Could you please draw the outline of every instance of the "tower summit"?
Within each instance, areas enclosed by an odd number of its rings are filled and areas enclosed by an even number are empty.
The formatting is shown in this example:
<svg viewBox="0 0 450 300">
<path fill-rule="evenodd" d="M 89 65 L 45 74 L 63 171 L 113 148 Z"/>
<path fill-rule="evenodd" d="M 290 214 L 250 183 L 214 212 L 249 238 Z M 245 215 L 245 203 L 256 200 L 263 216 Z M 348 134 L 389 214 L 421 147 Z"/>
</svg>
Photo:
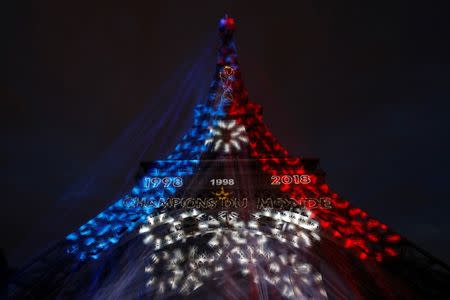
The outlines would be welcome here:
<svg viewBox="0 0 450 300">
<path fill-rule="evenodd" d="M 226 43 L 230 41 L 234 32 L 235 28 L 235 20 L 227 14 L 220 20 L 219 25 L 219 32 L 223 42 Z"/>
<path fill-rule="evenodd" d="M 261 106 L 251 102 L 243 83 L 233 36 L 236 21 L 227 15 L 219 22 L 219 32 L 222 42 L 219 48 L 215 72 L 206 104 L 195 107 L 193 126 L 165 159 L 142 163 L 139 178 L 131 191 L 78 228 L 13 276 L 7 286 L 10 298 L 112 299 L 169 298 L 218 299 L 229 298 L 262 299 L 328 299 L 380 298 L 385 299 L 444 298 L 450 281 L 449 267 L 413 244 L 333 191 L 326 182 L 325 173 L 318 166 L 318 159 L 292 156 L 277 140 L 264 123 Z"/>
</svg>

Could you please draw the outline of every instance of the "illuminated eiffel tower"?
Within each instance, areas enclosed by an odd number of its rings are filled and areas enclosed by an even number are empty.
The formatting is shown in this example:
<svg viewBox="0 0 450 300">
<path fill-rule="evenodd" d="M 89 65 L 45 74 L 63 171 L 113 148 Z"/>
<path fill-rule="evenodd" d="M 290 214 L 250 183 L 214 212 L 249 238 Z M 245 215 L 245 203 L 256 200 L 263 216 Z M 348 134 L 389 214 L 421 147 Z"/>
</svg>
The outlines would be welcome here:
<svg viewBox="0 0 450 300">
<path fill-rule="evenodd" d="M 9 283 L 8 291 L 10 298 L 114 299 L 165 298 L 220 299 L 326 299 L 381 298 L 385 299 L 444 298 L 449 284 L 449 267 L 417 247 L 331 190 L 325 182 L 325 174 L 319 167 L 319 159 L 292 157 L 277 141 L 263 122 L 261 106 L 250 101 L 242 81 L 233 36 L 236 21 L 226 16 L 220 20 L 219 32 L 222 42 L 218 52 L 216 71 L 206 104 L 197 106 L 194 112 L 194 125 L 166 159 L 142 163 L 137 184 L 129 193 L 82 226 L 15 275 Z"/>
</svg>

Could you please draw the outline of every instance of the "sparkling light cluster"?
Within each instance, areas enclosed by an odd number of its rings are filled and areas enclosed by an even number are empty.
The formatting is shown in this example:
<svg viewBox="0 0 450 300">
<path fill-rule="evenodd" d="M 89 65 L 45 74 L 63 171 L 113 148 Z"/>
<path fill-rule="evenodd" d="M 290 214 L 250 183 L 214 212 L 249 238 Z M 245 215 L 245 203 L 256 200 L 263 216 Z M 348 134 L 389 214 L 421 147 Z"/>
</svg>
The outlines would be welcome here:
<svg viewBox="0 0 450 300">
<path fill-rule="evenodd" d="M 118 243 L 121 237 L 125 234 L 134 230 L 139 224 L 144 223 L 146 219 L 157 207 L 153 206 L 140 206 L 130 207 L 126 199 L 139 196 L 142 200 L 149 199 L 166 199 L 176 192 L 176 187 L 165 187 L 161 186 L 157 188 L 151 189 L 146 186 L 143 179 L 139 184 L 132 188 L 131 192 L 107 208 L 102 212 L 82 226 L 76 231 L 68 235 L 65 239 L 70 243 L 66 252 L 76 255 L 78 259 L 82 260 L 91 259 L 97 259 L 103 251 Z M 164 177 L 183 177 L 192 174 L 198 164 L 202 153 L 206 151 L 205 140 L 210 138 L 211 134 L 209 130 L 210 125 L 215 123 L 215 118 L 223 116 L 223 111 L 213 109 L 204 105 L 198 105 L 194 111 L 194 126 L 183 138 L 181 143 L 175 147 L 175 150 L 164 160 L 156 161 L 144 177 L 153 177 L 157 176 Z"/>
<path fill-rule="evenodd" d="M 227 121 L 223 120 L 219 120 L 216 127 L 208 127 L 213 138 L 210 138 L 205 141 L 205 145 L 213 144 L 213 151 L 222 151 L 226 153 L 230 153 L 232 149 L 239 151 L 241 150 L 241 144 L 248 144 L 248 139 L 246 133 L 245 127 L 242 125 L 237 125 L 235 120 L 231 120 Z"/>
<path fill-rule="evenodd" d="M 182 213 L 176 219 L 165 213 L 148 217 L 148 225 L 143 225 L 140 229 L 140 234 L 145 234 L 144 243 L 150 245 L 155 250 L 159 250 L 177 242 L 185 242 L 189 238 L 199 236 L 211 232 L 220 235 L 222 231 L 228 228 L 242 232 L 247 232 L 250 236 L 259 238 L 265 240 L 270 237 L 283 243 L 287 243 L 297 248 L 301 246 L 311 246 L 313 240 L 321 240 L 317 232 L 319 223 L 300 213 L 287 211 L 279 212 L 268 209 L 263 211 L 252 214 L 252 219 L 246 223 L 239 219 L 238 213 L 224 211 L 220 212 L 217 217 L 200 212 L 199 210 L 193 209 Z M 163 224 L 165 227 L 165 234 L 161 237 L 153 233 L 155 228 L 160 228 Z M 265 222 L 260 222 L 262 217 L 266 217 Z M 186 219 L 191 219 L 191 222 L 185 222 Z M 181 230 L 189 227 L 189 231 Z"/>
<path fill-rule="evenodd" d="M 147 285 L 158 294 L 178 292 L 183 295 L 189 294 L 201 287 L 209 279 L 220 280 L 237 270 L 244 276 L 248 276 L 256 284 L 263 282 L 273 286 L 286 298 L 309 297 L 314 294 L 314 299 L 323 299 L 327 297 L 321 281 L 321 275 L 313 270 L 312 266 L 302 261 L 295 253 L 276 253 L 280 243 L 292 246 L 297 250 L 310 247 L 314 240 L 319 240 L 318 223 L 311 220 L 305 211 L 294 212 L 265 210 L 252 214 L 252 218 L 248 223 L 241 220 L 236 212 L 221 211 L 216 215 L 208 215 L 197 210 L 191 210 L 182 213 L 175 217 L 164 214 L 147 218 L 149 223 L 141 228 L 140 233 L 145 234 L 144 243 L 152 248 L 151 261 L 145 270 L 150 276 Z M 189 243 L 196 238 L 207 237 L 208 241 L 205 246 Z M 168 232 L 162 236 L 160 232 Z M 264 217 L 266 222 L 260 222 Z"/>
</svg>

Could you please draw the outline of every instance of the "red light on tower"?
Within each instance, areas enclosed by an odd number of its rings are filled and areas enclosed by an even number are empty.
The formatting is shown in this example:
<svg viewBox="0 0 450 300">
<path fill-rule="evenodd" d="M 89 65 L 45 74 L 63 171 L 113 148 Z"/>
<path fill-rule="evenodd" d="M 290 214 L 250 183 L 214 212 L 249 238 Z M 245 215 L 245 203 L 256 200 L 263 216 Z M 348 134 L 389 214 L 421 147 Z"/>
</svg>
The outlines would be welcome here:
<svg viewBox="0 0 450 300">
<path fill-rule="evenodd" d="M 233 31 L 235 28 L 235 20 L 227 15 L 225 15 L 220 21 L 220 25 L 221 29 L 222 27 L 226 29 L 226 30 Z"/>
<path fill-rule="evenodd" d="M 225 44 L 226 44 L 230 41 L 231 41 L 232 36 L 235 29 L 235 20 L 227 15 L 226 15 L 220 20 L 219 27 L 219 32 L 222 39 Z"/>
</svg>

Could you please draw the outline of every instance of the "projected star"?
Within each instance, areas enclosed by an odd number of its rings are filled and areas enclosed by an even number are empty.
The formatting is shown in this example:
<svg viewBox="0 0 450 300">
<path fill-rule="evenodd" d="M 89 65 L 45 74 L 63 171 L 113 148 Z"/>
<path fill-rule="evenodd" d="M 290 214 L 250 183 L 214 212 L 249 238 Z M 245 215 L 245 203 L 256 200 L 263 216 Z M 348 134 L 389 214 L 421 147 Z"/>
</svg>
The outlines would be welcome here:
<svg viewBox="0 0 450 300">
<path fill-rule="evenodd" d="M 205 141 L 205 145 L 213 144 L 213 151 L 222 151 L 229 154 L 232 150 L 239 151 L 241 150 L 241 145 L 248 143 L 248 139 L 246 133 L 244 125 L 238 125 L 235 120 L 225 121 L 224 120 L 218 122 L 217 126 L 209 128 L 212 138 L 210 138 Z"/>
<path fill-rule="evenodd" d="M 217 193 L 212 192 L 213 195 L 218 196 L 216 197 L 220 200 L 227 200 L 229 195 L 230 195 L 230 192 L 225 192 L 224 188 L 223 187 L 222 185 L 220 192 L 215 192 Z"/>
</svg>

